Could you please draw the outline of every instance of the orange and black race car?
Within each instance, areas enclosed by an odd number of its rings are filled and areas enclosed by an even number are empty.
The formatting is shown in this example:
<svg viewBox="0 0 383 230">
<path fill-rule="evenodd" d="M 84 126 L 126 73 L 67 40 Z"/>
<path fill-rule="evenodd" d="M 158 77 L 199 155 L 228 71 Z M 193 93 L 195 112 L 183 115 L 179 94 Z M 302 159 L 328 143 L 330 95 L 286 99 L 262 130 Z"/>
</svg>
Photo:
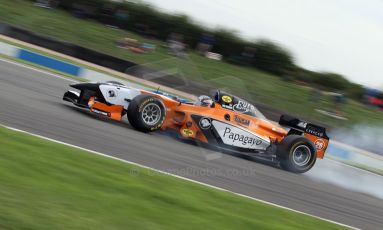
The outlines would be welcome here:
<svg viewBox="0 0 383 230">
<path fill-rule="evenodd" d="M 259 112 L 255 106 L 242 99 L 224 92 L 217 91 L 213 97 L 200 96 L 196 102 L 188 102 L 158 91 L 150 91 L 128 87 L 116 82 L 107 82 L 105 83 L 86 83 L 72 84 L 71 86 L 79 91 L 67 91 L 64 95 L 63 99 L 81 107 L 87 108 L 92 112 L 106 116 L 119 121 L 126 115 L 131 125 L 136 129 L 143 132 L 152 132 L 158 130 L 175 130 L 182 138 L 189 139 L 248 155 L 261 157 L 278 162 L 281 168 L 297 173 L 302 173 L 307 171 L 315 164 L 316 158 L 323 158 L 329 139 L 324 128 L 283 114 L 277 124 L 268 120 Z"/>
</svg>

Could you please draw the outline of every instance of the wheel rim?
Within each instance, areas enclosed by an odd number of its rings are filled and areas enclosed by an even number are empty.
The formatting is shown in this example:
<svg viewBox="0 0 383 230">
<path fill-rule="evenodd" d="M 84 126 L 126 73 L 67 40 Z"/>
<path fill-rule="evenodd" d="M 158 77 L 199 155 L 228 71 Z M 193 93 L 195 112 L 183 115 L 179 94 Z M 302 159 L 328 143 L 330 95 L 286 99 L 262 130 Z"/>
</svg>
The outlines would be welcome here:
<svg viewBox="0 0 383 230">
<path fill-rule="evenodd" d="M 157 123 L 160 120 L 161 116 L 161 111 L 160 107 L 156 104 L 152 103 L 148 103 L 143 109 L 142 116 L 143 121 L 148 125 L 153 125 Z"/>
<path fill-rule="evenodd" d="M 310 161 L 311 157 L 311 151 L 309 147 L 305 145 L 300 145 L 294 149 L 293 156 L 293 160 L 296 165 L 300 166 L 304 166 Z"/>
</svg>

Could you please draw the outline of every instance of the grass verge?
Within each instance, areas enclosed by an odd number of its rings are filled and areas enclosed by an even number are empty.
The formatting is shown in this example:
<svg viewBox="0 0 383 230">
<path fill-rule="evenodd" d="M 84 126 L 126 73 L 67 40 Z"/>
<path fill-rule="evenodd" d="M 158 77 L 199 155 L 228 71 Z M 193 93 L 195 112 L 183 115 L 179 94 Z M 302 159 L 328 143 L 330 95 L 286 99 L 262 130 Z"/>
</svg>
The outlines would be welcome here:
<svg viewBox="0 0 383 230">
<path fill-rule="evenodd" d="M 0 176 L 0 228 L 5 229 L 162 229 L 343 229 L 343 227 L 307 216 L 234 195 L 228 192 L 221 191 L 155 172 L 147 169 L 91 154 L 87 152 L 0 127 Z"/>
</svg>

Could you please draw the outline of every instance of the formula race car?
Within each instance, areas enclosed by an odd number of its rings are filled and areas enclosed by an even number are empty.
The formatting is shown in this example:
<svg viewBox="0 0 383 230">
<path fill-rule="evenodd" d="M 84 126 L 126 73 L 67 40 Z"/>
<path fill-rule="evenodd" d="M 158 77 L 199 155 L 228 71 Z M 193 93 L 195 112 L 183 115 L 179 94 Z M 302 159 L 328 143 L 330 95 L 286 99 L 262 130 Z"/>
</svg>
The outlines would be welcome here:
<svg viewBox="0 0 383 230">
<path fill-rule="evenodd" d="M 280 167 L 291 172 L 300 173 L 305 172 L 315 165 L 316 158 L 323 158 L 329 139 L 324 128 L 286 115 L 282 115 L 278 124 L 269 121 L 259 112 L 255 106 L 240 98 L 218 90 L 212 98 L 208 96 L 200 96 L 196 102 L 188 102 L 162 92 L 145 90 L 128 87 L 116 82 L 108 82 L 104 83 L 81 83 L 69 85 L 79 91 L 67 91 L 64 95 L 63 100 L 71 102 L 77 106 L 86 108 L 95 113 L 120 121 L 125 114 L 131 125 L 136 129 L 143 132 L 152 132 L 158 130 L 175 130 L 181 138 L 192 139 L 206 144 L 252 156 L 258 156 L 279 163 Z"/>
</svg>

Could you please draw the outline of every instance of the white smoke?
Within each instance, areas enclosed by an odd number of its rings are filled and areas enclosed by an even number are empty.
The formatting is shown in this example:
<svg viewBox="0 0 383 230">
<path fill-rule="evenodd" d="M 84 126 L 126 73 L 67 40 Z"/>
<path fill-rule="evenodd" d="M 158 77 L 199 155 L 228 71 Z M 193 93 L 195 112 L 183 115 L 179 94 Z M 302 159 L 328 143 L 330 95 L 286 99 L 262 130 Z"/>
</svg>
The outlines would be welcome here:
<svg viewBox="0 0 383 230">
<path fill-rule="evenodd" d="M 309 172 L 305 173 L 305 175 L 315 180 L 332 184 L 341 187 L 354 191 L 366 194 L 377 197 L 383 200 L 383 176 L 362 170 L 331 160 L 327 159 L 318 160 L 313 168 Z"/>
<path fill-rule="evenodd" d="M 329 157 L 333 154 L 330 146 L 328 151 L 325 156 L 325 159 L 317 161 L 313 169 L 306 173 L 306 175 L 318 181 L 325 182 L 351 190 L 377 197 L 383 199 L 383 176 L 337 162 L 333 160 L 326 159 L 326 155 Z M 381 139 L 383 136 L 383 122 L 382 125 L 370 125 L 358 124 L 349 129 L 345 130 L 340 129 L 330 132 L 330 141 L 336 137 L 336 140 L 342 143 L 351 145 L 360 149 L 383 155 L 383 143 Z M 338 146 L 333 142 L 335 146 L 346 150 L 349 154 L 348 159 L 344 159 L 356 164 L 363 165 L 370 168 L 383 169 L 381 168 L 383 164 L 382 157 L 371 157 L 362 153 L 357 148 Z"/>
<path fill-rule="evenodd" d="M 343 143 L 347 144 L 379 154 L 383 155 L 383 141 L 380 140 L 383 138 L 383 120 L 382 124 L 373 126 L 371 125 L 365 125 L 361 124 L 355 125 L 350 129 L 344 130 L 340 129 L 336 130 L 330 132 L 329 137 L 336 137 L 336 141 L 337 140 Z"/>
</svg>

